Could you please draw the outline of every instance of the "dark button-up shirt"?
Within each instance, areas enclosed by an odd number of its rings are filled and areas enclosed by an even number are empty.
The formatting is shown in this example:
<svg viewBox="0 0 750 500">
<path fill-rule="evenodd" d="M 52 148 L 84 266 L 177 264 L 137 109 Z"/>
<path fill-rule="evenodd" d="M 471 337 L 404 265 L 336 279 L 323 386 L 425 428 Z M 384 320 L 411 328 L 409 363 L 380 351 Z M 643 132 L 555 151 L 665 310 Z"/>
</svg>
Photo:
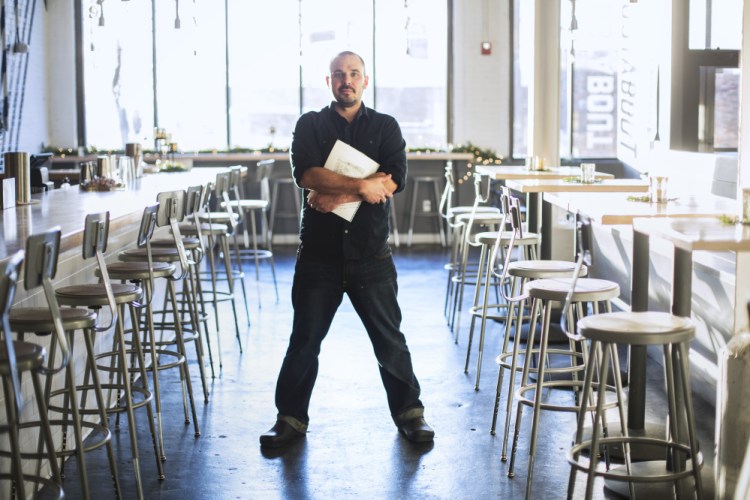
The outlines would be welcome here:
<svg viewBox="0 0 750 500">
<path fill-rule="evenodd" d="M 380 165 L 378 171 L 390 174 L 397 187 L 396 192 L 403 190 L 406 181 L 407 169 L 405 143 L 399 125 L 393 117 L 362 106 L 354 120 L 350 123 L 336 112 L 333 103 L 319 112 L 308 112 L 300 117 L 295 128 L 291 149 L 291 162 L 294 179 L 299 184 L 306 169 L 313 167 L 323 167 L 337 139 L 341 140 L 368 156 Z M 375 256 L 386 250 L 389 233 L 391 202 L 373 204 L 362 202 L 353 220 L 349 222 L 333 213 L 324 214 L 311 208 L 306 201 L 308 190 L 304 190 L 305 200 L 300 235 L 302 250 L 305 254 L 336 259 L 359 259 Z"/>
</svg>

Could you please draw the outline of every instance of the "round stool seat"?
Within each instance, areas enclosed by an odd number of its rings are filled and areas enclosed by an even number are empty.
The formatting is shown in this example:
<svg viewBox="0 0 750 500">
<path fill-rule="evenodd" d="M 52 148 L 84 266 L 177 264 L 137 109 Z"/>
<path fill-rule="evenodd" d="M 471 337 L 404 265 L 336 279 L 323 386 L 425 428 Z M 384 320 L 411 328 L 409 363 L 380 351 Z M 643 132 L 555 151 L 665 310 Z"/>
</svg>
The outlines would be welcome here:
<svg viewBox="0 0 750 500">
<path fill-rule="evenodd" d="M 267 200 L 257 199 L 243 199 L 239 200 L 230 200 L 230 206 L 234 208 L 239 208 L 245 210 L 266 209 L 269 204 Z M 223 201 L 220 206 L 224 207 L 227 205 Z"/>
<path fill-rule="evenodd" d="M 498 231 L 487 231 L 479 233 L 475 236 L 477 242 L 484 245 L 493 245 L 497 239 Z M 540 236 L 536 233 L 528 233 L 521 237 L 516 237 L 514 245 L 537 245 L 540 241 Z M 505 231 L 501 238 L 501 243 L 504 245 L 509 245 L 511 237 L 511 232 Z"/>
<path fill-rule="evenodd" d="M 231 218 L 229 212 L 210 212 L 206 213 L 198 214 L 198 219 L 202 221 L 214 221 L 219 223 L 233 221 L 236 223 L 239 222 L 239 217 L 235 214 L 231 214 Z"/>
<path fill-rule="evenodd" d="M 613 281 L 592 278 L 588 278 L 577 282 L 571 301 L 574 302 L 596 302 L 611 299 L 619 296 L 620 292 L 619 285 Z M 572 278 L 551 278 L 549 279 L 541 279 L 528 282 L 525 286 L 527 292 L 531 298 L 535 298 L 543 300 L 560 301 L 564 301 L 569 291 L 572 282 Z"/>
<path fill-rule="evenodd" d="M 76 285 L 61 287 L 55 291 L 57 298 L 61 305 L 74 305 L 103 306 L 108 305 L 108 301 L 104 284 L 95 283 L 97 284 Z M 122 304 L 139 300 L 142 296 L 142 289 L 138 286 L 130 284 L 112 284 L 112 290 L 116 304 Z"/>
<path fill-rule="evenodd" d="M 567 261 L 555 260 L 522 260 L 511 262 L 508 266 L 508 275 L 531 280 L 535 279 L 556 278 L 570 276 L 575 271 L 576 263 Z M 588 270 L 586 266 L 582 266 L 579 276 L 582 277 L 586 276 Z"/>
<path fill-rule="evenodd" d="M 468 214 L 474 211 L 477 213 L 494 213 L 499 214 L 501 210 L 495 207 L 481 206 L 476 207 L 476 209 L 472 206 L 456 206 L 448 209 L 447 215 L 451 218 L 462 214 Z"/>
<path fill-rule="evenodd" d="M 225 235 L 228 231 L 228 227 L 226 224 L 214 223 L 201 223 L 200 229 L 202 234 L 207 235 Z M 181 234 L 193 235 L 198 233 L 198 229 L 192 222 L 187 224 L 180 224 L 179 229 Z"/>
<path fill-rule="evenodd" d="M 473 218 L 474 224 L 497 224 L 504 221 L 505 217 L 499 211 L 497 212 L 472 213 L 470 212 L 456 215 L 456 222 L 466 223 Z"/>
<path fill-rule="evenodd" d="M 646 312 L 617 312 L 594 315 L 583 318 L 578 322 L 578 330 L 581 335 L 587 338 L 603 342 L 621 343 L 633 345 L 658 345 L 687 342 L 693 339 L 695 334 L 695 324 L 690 318 L 676 316 L 665 312 L 648 311 Z"/>
<path fill-rule="evenodd" d="M 152 248 L 152 260 L 156 263 L 169 263 L 179 261 L 180 257 L 177 248 L 173 247 L 160 247 L 158 248 Z M 118 259 L 123 262 L 139 262 L 146 261 L 148 257 L 147 248 L 136 248 L 121 252 L 118 256 Z M 108 264 L 108 270 L 110 267 Z"/>
<path fill-rule="evenodd" d="M 173 238 L 160 238 L 158 239 L 151 239 L 151 247 L 175 247 L 175 242 Z M 200 242 L 198 238 L 192 237 L 183 237 L 182 240 L 184 248 L 188 250 L 192 250 L 196 249 L 200 247 Z"/>
<path fill-rule="evenodd" d="M 38 333 L 48 333 L 54 331 L 54 326 L 49 308 L 45 307 L 31 307 L 27 308 L 19 308 L 11 309 L 9 316 L 9 322 L 13 331 L 27 333 L 31 332 Z M 96 322 L 97 314 L 92 310 L 80 308 L 60 308 L 60 314 L 64 330 L 75 330 L 92 328 Z"/>
<path fill-rule="evenodd" d="M 149 279 L 150 275 L 148 262 L 118 262 L 107 265 L 107 271 L 111 279 L 122 280 L 142 280 Z M 167 277 L 173 275 L 176 270 L 176 266 L 172 264 L 164 262 L 153 262 L 153 277 L 158 278 Z M 98 276 L 100 275 L 98 268 L 95 274 Z"/>
<path fill-rule="evenodd" d="M 41 346 L 33 343 L 20 341 L 13 341 L 14 350 L 16 361 L 16 369 L 19 371 L 29 371 L 39 369 L 43 364 L 46 357 L 46 350 Z M 10 373 L 9 359 L 6 351 L 0 352 L 0 375 L 7 377 Z"/>
</svg>

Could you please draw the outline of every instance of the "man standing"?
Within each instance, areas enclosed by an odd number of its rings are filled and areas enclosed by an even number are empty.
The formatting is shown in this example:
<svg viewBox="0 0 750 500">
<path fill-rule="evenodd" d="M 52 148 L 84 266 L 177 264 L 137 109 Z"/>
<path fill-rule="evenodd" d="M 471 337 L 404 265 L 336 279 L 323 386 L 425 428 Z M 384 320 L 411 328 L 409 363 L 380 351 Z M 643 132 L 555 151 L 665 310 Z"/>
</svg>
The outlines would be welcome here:
<svg viewBox="0 0 750 500">
<path fill-rule="evenodd" d="M 325 78 L 334 98 L 329 107 L 302 115 L 296 125 L 291 150 L 292 171 L 296 182 L 306 193 L 292 293 L 294 316 L 291 337 L 278 379 L 275 398 L 278 414 L 276 424 L 259 438 L 262 447 L 279 448 L 304 436 L 309 422 L 308 408 L 318 369 L 318 353 L 345 292 L 363 323 L 374 349 L 392 417 L 400 432 L 411 442 L 425 442 L 433 440 L 434 432 L 424 420 L 419 384 L 413 372 L 411 358 L 404 336 L 400 329 L 401 311 L 397 301 L 396 272 L 388 242 L 390 203 L 391 196 L 404 188 L 407 170 L 405 144 L 398 124 L 394 118 L 366 107 L 361 100 L 368 83 L 363 58 L 352 52 L 341 52 L 330 63 L 330 75 Z M 322 167 L 337 140 L 345 142 L 380 164 L 378 172 L 364 179 L 343 176 Z M 353 201 L 362 202 L 351 223 L 330 212 L 341 204 Z"/>
</svg>

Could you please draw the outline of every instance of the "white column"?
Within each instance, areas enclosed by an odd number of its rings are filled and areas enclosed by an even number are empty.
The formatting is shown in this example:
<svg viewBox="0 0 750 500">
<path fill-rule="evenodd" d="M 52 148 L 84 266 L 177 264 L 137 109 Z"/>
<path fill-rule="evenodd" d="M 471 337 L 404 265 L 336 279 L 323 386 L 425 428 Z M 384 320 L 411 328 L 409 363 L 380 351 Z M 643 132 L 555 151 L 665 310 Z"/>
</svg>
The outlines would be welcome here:
<svg viewBox="0 0 750 500">
<path fill-rule="evenodd" d="M 528 155 L 543 158 L 546 165 L 559 165 L 560 101 L 559 85 L 560 81 L 560 1 L 534 0 L 534 55 L 533 74 L 529 91 L 528 120 Z"/>
</svg>

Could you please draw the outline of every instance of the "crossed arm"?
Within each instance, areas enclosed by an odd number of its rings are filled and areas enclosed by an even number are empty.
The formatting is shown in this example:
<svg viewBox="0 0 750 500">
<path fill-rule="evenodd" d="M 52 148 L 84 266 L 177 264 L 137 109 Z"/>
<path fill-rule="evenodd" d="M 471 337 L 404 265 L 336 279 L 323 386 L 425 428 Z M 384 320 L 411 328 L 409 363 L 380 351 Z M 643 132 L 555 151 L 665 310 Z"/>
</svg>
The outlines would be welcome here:
<svg viewBox="0 0 750 500">
<path fill-rule="evenodd" d="M 307 200 L 309 205 L 316 210 L 325 213 L 330 212 L 343 203 L 355 201 L 363 201 L 369 203 L 383 203 L 392 196 L 397 187 L 396 183 L 391 179 L 391 175 L 383 172 L 378 172 L 364 179 L 358 179 L 344 176 L 320 167 L 312 167 L 304 172 L 300 183 L 302 187 L 310 190 Z"/>
</svg>

